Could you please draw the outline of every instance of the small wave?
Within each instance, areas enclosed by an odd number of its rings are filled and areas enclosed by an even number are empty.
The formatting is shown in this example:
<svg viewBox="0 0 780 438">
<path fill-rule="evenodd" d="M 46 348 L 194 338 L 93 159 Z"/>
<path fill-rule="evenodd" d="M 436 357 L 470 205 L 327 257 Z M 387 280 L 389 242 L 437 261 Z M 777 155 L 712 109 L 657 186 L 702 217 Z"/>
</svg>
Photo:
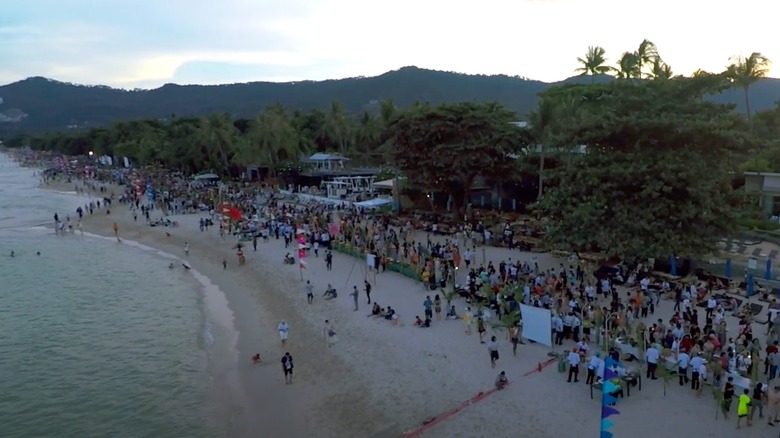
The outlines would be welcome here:
<svg viewBox="0 0 780 438">
<path fill-rule="evenodd" d="M 49 233 L 53 232 L 53 227 L 46 224 L 35 224 L 31 225 L 15 225 L 4 227 L 0 227 L 0 231 L 8 231 L 27 232 L 31 232 L 43 234 L 44 232 Z"/>
<path fill-rule="evenodd" d="M 206 319 L 205 326 L 203 332 L 203 340 L 207 348 L 210 348 L 214 343 L 215 342 L 213 334 L 211 330 L 211 325 L 208 320 L 209 319 Z"/>
</svg>

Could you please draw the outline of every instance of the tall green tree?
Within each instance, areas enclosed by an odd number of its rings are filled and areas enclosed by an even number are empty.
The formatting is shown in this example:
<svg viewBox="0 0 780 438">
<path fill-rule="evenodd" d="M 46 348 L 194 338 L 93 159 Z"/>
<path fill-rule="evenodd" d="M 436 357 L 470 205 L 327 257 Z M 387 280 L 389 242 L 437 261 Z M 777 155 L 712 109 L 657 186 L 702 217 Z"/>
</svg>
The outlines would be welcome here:
<svg viewBox="0 0 780 438">
<path fill-rule="evenodd" d="M 641 67 L 637 55 L 632 52 L 624 52 L 620 59 L 619 57 L 617 68 L 616 69 L 618 79 L 632 79 L 641 76 Z"/>
<path fill-rule="evenodd" d="M 759 52 L 754 52 L 746 57 L 738 56 L 732 57 L 732 62 L 727 68 L 727 76 L 732 82 L 734 86 L 739 87 L 743 90 L 748 123 L 751 123 L 751 111 L 749 94 L 749 90 L 752 85 L 761 78 L 765 77 L 769 70 L 771 64 L 770 60 Z"/>
<path fill-rule="evenodd" d="M 269 177 L 275 178 L 281 165 L 285 162 L 298 162 L 308 151 L 305 145 L 305 141 L 301 139 L 302 135 L 292 124 L 283 107 L 277 105 L 268 108 L 251 121 L 247 133 L 242 140 L 237 150 L 236 159 L 242 165 L 256 165 L 265 164 L 269 170 Z"/>
<path fill-rule="evenodd" d="M 330 110 L 325 115 L 321 128 L 320 135 L 331 139 L 336 145 L 339 153 L 346 155 L 354 142 L 356 131 L 354 120 L 349 114 L 341 103 L 337 101 L 333 101 Z"/>
<path fill-rule="evenodd" d="M 385 137 L 394 144 L 395 160 L 410 182 L 424 190 L 447 192 L 453 201 L 453 211 L 461 213 L 475 179 L 479 176 L 493 178 L 500 175 L 506 178 L 514 172 L 517 166 L 515 161 L 522 148 L 519 129 L 511 123 L 515 119 L 515 115 L 500 105 L 491 103 L 468 103 L 435 106 L 421 105 L 400 114 L 391 124 Z"/>
<path fill-rule="evenodd" d="M 597 87 L 600 99 L 583 99 L 581 116 L 561 133 L 564 143 L 587 145 L 587 154 L 578 155 L 572 167 L 553 173 L 553 182 L 538 205 L 539 212 L 549 219 L 546 239 L 551 245 L 565 249 L 603 251 L 609 255 L 625 257 L 701 256 L 714 248 L 717 241 L 731 232 L 735 226 L 734 193 L 730 184 L 734 153 L 746 151 L 748 138 L 738 117 L 726 106 L 706 101 L 703 96 L 721 91 L 722 83 L 717 77 L 644 82 L 638 85 L 617 81 L 606 85 L 573 87 L 568 91 L 591 95 Z"/>
<path fill-rule="evenodd" d="M 595 76 L 607 74 L 613 70 L 610 66 L 606 65 L 605 49 L 599 46 L 589 46 L 586 54 L 584 58 L 578 57 L 577 61 L 582 65 L 574 71 L 578 72 L 582 75 L 590 75 L 592 84 L 595 80 Z"/>
<path fill-rule="evenodd" d="M 667 80 L 673 78 L 673 72 L 670 66 L 664 62 L 660 58 L 656 58 L 652 63 L 650 71 L 648 74 L 648 77 L 655 80 Z"/>
<path fill-rule="evenodd" d="M 656 62 L 660 62 L 661 58 L 655 44 L 651 41 L 645 38 L 640 44 L 634 54 L 638 67 L 638 77 L 642 76 L 645 68 L 653 66 Z"/>
<path fill-rule="evenodd" d="M 223 175 L 229 175 L 230 162 L 237 140 L 238 132 L 231 117 L 225 113 L 209 115 L 201 120 L 198 142 L 201 148 L 205 153 L 208 158 L 208 162 L 212 170 Z"/>
<path fill-rule="evenodd" d="M 538 181 L 538 191 L 537 198 L 542 199 L 544 191 L 544 181 L 546 154 L 550 149 L 554 148 L 554 131 L 556 127 L 556 114 L 558 110 L 558 100 L 550 96 L 539 98 L 536 109 L 531 113 L 530 120 L 530 131 L 535 143 L 533 148 L 539 154 Z"/>
<path fill-rule="evenodd" d="M 356 137 L 354 146 L 352 150 L 356 155 L 357 162 L 362 163 L 367 165 L 375 162 L 378 157 L 378 150 L 382 140 L 382 135 L 385 127 L 380 118 L 364 111 L 358 120 Z"/>
</svg>

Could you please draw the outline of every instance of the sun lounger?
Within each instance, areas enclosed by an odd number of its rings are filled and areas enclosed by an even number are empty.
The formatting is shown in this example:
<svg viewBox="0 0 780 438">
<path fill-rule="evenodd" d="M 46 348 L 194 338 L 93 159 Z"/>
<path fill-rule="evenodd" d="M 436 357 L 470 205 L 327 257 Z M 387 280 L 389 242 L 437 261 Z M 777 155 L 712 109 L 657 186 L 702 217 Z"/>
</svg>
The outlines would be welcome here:
<svg viewBox="0 0 780 438">
<path fill-rule="evenodd" d="M 761 248 L 757 248 L 753 250 L 751 254 L 752 257 L 760 257 L 761 253 Z"/>
<path fill-rule="evenodd" d="M 743 245 L 740 245 L 736 252 L 739 254 L 745 254 L 743 253 L 747 250 L 747 246 Z"/>
<path fill-rule="evenodd" d="M 768 258 L 773 259 L 775 259 L 780 252 L 780 251 L 779 251 L 775 249 L 771 250 L 768 256 Z"/>
</svg>

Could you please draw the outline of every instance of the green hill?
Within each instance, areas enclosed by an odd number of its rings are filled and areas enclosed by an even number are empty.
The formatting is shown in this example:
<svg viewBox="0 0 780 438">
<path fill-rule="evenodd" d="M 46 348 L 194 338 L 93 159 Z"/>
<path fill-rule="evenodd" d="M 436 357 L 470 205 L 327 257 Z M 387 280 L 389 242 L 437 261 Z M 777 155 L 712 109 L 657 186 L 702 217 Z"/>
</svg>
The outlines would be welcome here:
<svg viewBox="0 0 780 438">
<path fill-rule="evenodd" d="M 123 120 L 196 116 L 217 112 L 224 112 L 248 118 L 271 104 L 279 103 L 290 109 L 327 108 L 333 100 L 339 100 L 349 111 L 356 112 L 369 107 L 378 100 L 391 99 L 401 108 L 418 101 L 437 103 L 464 101 L 499 101 L 522 117 L 534 107 L 538 93 L 554 84 L 503 75 L 472 75 L 406 67 L 374 77 L 364 77 L 336 80 L 278 83 L 258 82 L 209 86 L 167 84 L 157 89 L 129 91 L 102 86 L 83 86 L 37 77 L 30 78 L 0 87 L 0 115 L 7 114 L 5 118 L 0 116 L 0 135 L 7 136 L 29 132 L 59 131 L 70 127 L 89 128 Z M 751 88 L 751 105 L 757 111 L 771 108 L 780 97 L 780 79 L 762 79 Z M 742 90 L 732 90 L 712 98 L 718 101 L 735 103 L 740 108 L 744 107 Z M 590 82 L 590 77 L 572 77 L 563 82 Z M 598 81 L 611 80 L 608 76 Z"/>
</svg>

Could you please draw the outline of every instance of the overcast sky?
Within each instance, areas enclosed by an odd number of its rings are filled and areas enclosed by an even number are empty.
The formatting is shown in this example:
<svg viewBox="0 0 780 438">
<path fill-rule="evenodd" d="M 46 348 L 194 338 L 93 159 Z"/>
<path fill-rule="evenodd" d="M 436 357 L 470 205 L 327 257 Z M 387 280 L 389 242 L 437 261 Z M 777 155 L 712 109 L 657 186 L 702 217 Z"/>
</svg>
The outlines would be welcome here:
<svg viewBox="0 0 780 438">
<path fill-rule="evenodd" d="M 780 0 L 653 0 L 145 0 L 3 0 L 0 15 L 0 85 L 32 76 L 43 76 L 63 81 L 88 84 L 103 84 L 126 88 L 153 88 L 169 82 L 211 84 L 266 80 L 270 81 L 311 80 L 376 75 L 408 65 L 467 73 L 516 75 L 552 82 L 574 75 L 577 56 L 583 56 L 590 44 L 604 46 L 611 64 L 625 51 L 633 51 L 645 37 L 656 43 L 664 60 L 671 65 L 675 73 L 689 74 L 698 68 L 720 72 L 733 55 L 748 55 L 755 50 L 780 63 L 780 38 L 775 32 Z M 780 75 L 777 66 L 771 75 Z"/>
</svg>

